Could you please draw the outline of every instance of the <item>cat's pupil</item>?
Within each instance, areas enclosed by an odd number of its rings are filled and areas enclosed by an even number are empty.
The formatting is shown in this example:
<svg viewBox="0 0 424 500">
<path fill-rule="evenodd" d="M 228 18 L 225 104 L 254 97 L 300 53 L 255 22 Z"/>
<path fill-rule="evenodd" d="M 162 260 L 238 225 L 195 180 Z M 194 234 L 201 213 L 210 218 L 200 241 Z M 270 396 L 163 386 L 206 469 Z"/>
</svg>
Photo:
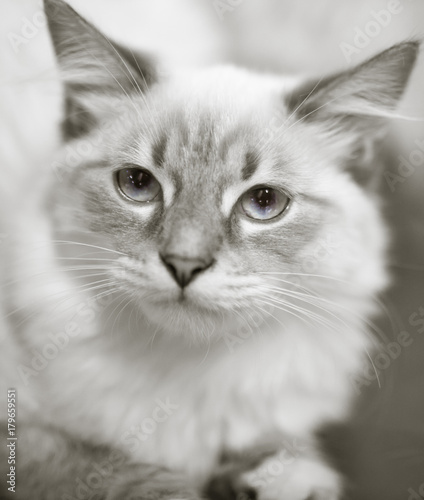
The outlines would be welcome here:
<svg viewBox="0 0 424 500">
<path fill-rule="evenodd" d="M 129 169 L 131 170 L 127 170 L 128 181 L 132 183 L 135 189 L 139 189 L 148 188 L 149 184 L 151 183 L 152 177 L 150 174 L 144 171 L 133 169 Z"/>
<path fill-rule="evenodd" d="M 252 195 L 251 200 L 258 205 L 260 209 L 266 212 L 276 203 L 276 196 L 274 190 L 267 188 L 259 189 L 253 192 Z"/>
</svg>

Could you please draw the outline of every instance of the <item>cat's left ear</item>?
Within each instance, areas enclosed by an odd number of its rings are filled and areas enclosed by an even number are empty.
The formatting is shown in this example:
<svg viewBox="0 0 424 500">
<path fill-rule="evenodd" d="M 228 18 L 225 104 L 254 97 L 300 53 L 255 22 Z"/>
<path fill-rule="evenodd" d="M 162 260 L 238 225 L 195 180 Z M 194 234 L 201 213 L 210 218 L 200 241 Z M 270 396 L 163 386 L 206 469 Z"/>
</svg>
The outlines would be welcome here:
<svg viewBox="0 0 424 500">
<path fill-rule="evenodd" d="M 299 124 L 312 125 L 326 146 L 328 151 L 334 155 L 339 162 L 352 162 L 359 165 L 370 156 L 375 142 L 385 135 L 387 122 L 402 96 L 419 52 L 419 41 L 409 41 L 394 46 L 352 69 L 315 82 L 308 82 L 293 91 L 286 99 L 286 104 L 291 115 Z"/>
<path fill-rule="evenodd" d="M 62 0 L 44 0 L 45 10 L 52 40 L 65 88 L 65 117 L 63 125 L 64 134 L 66 138 L 78 137 L 90 131 L 104 115 L 113 113 L 115 104 L 137 93 L 144 93 L 156 80 L 155 67 L 149 58 L 133 53 L 110 40 Z"/>
</svg>

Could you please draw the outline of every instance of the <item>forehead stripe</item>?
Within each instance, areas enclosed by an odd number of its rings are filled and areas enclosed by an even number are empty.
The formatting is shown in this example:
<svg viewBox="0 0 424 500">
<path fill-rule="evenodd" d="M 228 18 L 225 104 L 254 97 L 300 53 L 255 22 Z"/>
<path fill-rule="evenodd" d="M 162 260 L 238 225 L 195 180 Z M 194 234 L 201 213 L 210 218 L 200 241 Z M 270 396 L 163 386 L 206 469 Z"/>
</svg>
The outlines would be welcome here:
<svg viewBox="0 0 424 500">
<path fill-rule="evenodd" d="M 243 181 L 249 180 L 255 173 L 259 165 L 259 156 L 257 153 L 253 152 L 247 152 L 245 156 L 245 163 L 243 167 L 241 172 Z"/>
<path fill-rule="evenodd" d="M 154 162 L 157 167 L 162 167 L 164 162 L 165 154 L 168 140 L 167 135 L 163 134 L 162 134 L 160 138 L 155 142 L 152 148 L 152 157 Z"/>
</svg>

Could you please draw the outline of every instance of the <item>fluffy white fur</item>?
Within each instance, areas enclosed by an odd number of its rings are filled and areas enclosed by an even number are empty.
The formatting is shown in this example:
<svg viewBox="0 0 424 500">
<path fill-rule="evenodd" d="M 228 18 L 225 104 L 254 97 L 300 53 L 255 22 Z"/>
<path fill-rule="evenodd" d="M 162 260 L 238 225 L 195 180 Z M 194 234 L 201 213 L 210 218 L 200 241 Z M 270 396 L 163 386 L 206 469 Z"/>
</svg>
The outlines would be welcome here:
<svg viewBox="0 0 424 500">
<path fill-rule="evenodd" d="M 309 436 L 323 424 L 346 416 L 353 387 L 350 377 L 361 367 L 364 354 L 370 347 L 369 333 L 363 319 L 371 307 L 371 297 L 384 283 L 383 261 L 384 231 L 373 202 L 344 174 L 323 166 L 324 160 L 315 157 L 315 166 L 319 174 L 309 181 L 317 192 L 330 183 L 334 192 L 342 193 L 337 200 L 338 219 L 330 224 L 331 232 L 339 238 L 336 253 L 324 255 L 320 262 L 320 273 L 333 277 L 328 292 L 328 300 L 334 300 L 347 283 L 356 291 L 353 297 L 342 297 L 333 313 L 343 317 L 342 321 L 334 320 L 328 329 L 314 321 L 305 321 L 274 309 L 271 317 L 266 317 L 251 338 L 244 339 L 239 335 L 240 322 L 235 321 L 231 332 L 227 324 L 213 334 L 219 336 L 232 335 L 241 340 L 232 353 L 224 339 L 211 339 L 206 343 L 187 344 L 180 336 L 173 338 L 172 331 L 156 334 L 157 326 L 149 324 L 138 315 L 137 330 L 128 332 L 133 305 L 127 307 L 117 323 L 111 320 L 99 325 L 97 319 L 88 325 L 86 333 L 70 339 L 67 347 L 36 376 L 29 376 L 27 388 L 14 369 L 7 370 L 8 384 L 18 388 L 21 420 L 40 418 L 65 429 L 73 435 L 111 444 L 133 452 L 133 458 L 185 470 L 197 481 L 203 480 L 211 470 L 223 446 L 242 451 L 270 433 L 303 437 Z M 22 336 L 31 348 L 42 349 L 48 341 L 45 334 L 60 332 L 75 315 L 74 308 L 59 314 L 58 308 L 45 307 L 49 296 L 69 287 L 75 303 L 86 303 L 89 295 L 73 293 L 67 278 L 53 258 L 54 246 L 49 245 L 50 230 L 39 207 L 34 206 L 15 222 L 27 241 L 10 277 L 17 275 L 30 277 L 15 284 L 13 305 L 38 314 L 24 322 Z M 200 102 L 207 103 L 227 74 L 237 97 L 238 88 L 250 84 L 252 96 L 262 94 L 268 83 L 230 69 L 221 68 L 196 78 L 194 85 Z M 170 398 L 179 408 L 142 443 L 128 436 L 132 429 L 152 414 L 157 398 Z M 221 272 L 203 282 L 199 279 L 190 292 L 197 301 L 207 304 L 225 292 L 226 271 L 224 267 Z M 174 284 L 157 263 L 150 268 L 151 277 L 159 279 L 160 286 L 170 289 Z M 239 302 L 238 292 L 233 297 L 228 290 L 225 294 L 226 310 Z M 245 221 L 242 228 L 245 233 L 262 230 Z M 33 351 L 29 349 L 21 364 L 30 367 Z M 230 87 L 226 85 L 226 98 L 235 106 Z M 305 255 L 312 255 L 318 241 L 305 250 Z M 201 313 L 192 308 L 201 324 Z M 34 417 L 33 404 L 39 408 Z M 258 102 L 254 96 L 248 102 Z M 47 285 L 51 274 L 55 278 Z M 46 276 L 43 271 L 52 268 Z M 150 304 L 145 305 L 147 315 Z"/>
<path fill-rule="evenodd" d="M 109 159 L 107 167 L 73 173 L 74 166 L 66 165 L 67 149 L 63 153 L 65 182 L 56 180 L 57 171 L 48 171 L 19 213 L 10 214 L 15 233 L 25 235 L 8 255 L 4 281 L 8 292 L 2 303 L 6 313 L 2 333 L 2 382 L 18 389 L 20 422 L 43 422 L 64 430 L 76 438 L 107 444 L 129 453 L 134 461 L 162 465 L 184 472 L 193 483 L 202 485 L 215 468 L 223 449 L 241 453 L 270 438 L 277 442 L 289 436 L 310 443 L 321 426 L 347 417 L 354 392 L 353 380 L 373 346 L 367 317 L 375 308 L 374 295 L 385 286 L 384 255 L 387 240 L 376 198 L 353 181 L 340 166 L 340 154 L 351 145 L 337 129 L 328 148 L 322 147 L 329 133 L 317 123 L 307 124 L 283 105 L 282 97 L 295 87 L 293 81 L 273 76 L 252 74 L 232 67 L 219 68 L 175 74 L 144 97 L 135 96 L 129 101 L 136 111 L 128 116 L 123 129 L 105 131 L 101 144 L 84 157 L 80 165 Z M 277 107 L 285 117 L 272 140 L 263 144 L 261 165 L 249 181 L 232 181 L 221 198 L 216 218 L 229 216 L 240 195 L 252 186 L 283 181 L 294 200 L 285 217 L 273 223 L 276 234 L 290 224 L 302 234 L 303 221 L 316 212 L 318 232 L 301 246 L 293 261 L 272 267 L 277 259 L 274 246 L 265 254 L 256 252 L 254 243 L 241 255 L 223 245 L 213 271 L 201 275 L 187 288 L 185 305 L 178 305 L 179 290 L 163 266 L 151 241 L 145 244 L 140 260 L 134 257 L 137 240 L 93 234 L 86 194 L 78 191 L 78 176 L 85 176 L 85 185 L 99 184 L 105 196 L 118 198 L 111 173 L 120 157 L 145 165 L 149 158 L 149 145 L 172 109 L 181 111 L 194 131 L 197 116 L 206 111 L 212 115 L 218 139 L 238 123 L 252 127 L 243 140 L 256 146 Z M 288 481 L 260 491 L 264 499 L 275 499 L 283 491 L 287 500 L 303 500 L 313 492 L 327 498 L 339 498 L 340 479 L 315 452 L 296 461 Z M 61 241 L 76 241 L 80 246 L 69 244 L 71 263 L 97 258 L 110 259 L 101 270 L 116 290 L 105 308 L 94 306 L 92 296 L 107 290 L 92 279 L 92 289 L 77 288 L 67 269 Z M 50 335 L 62 332 L 74 322 L 83 329 L 39 371 L 28 372 L 34 357 L 51 343 Z M 159 400 L 177 406 L 167 418 L 158 422 L 154 432 L 137 439 L 137 429 L 145 419 L 153 416 Z M 127 205 L 119 199 L 119 210 L 107 221 L 111 224 L 122 215 L 147 225 L 155 208 Z M 167 170 L 150 167 L 164 188 L 164 208 L 174 207 L 177 191 Z M 240 237 L 247 241 L 271 229 L 242 217 L 239 225 Z M 296 302 L 294 295 L 285 299 L 292 305 L 305 307 L 306 311 L 285 308 L 278 293 L 307 291 L 314 304 Z M 288 168 L 275 172 L 275 158 L 284 151 Z M 73 151 L 94 138 L 94 132 L 69 144 Z M 125 149 L 125 136 L 140 133 L 136 146 Z M 319 271 L 308 272 L 301 266 L 312 259 Z M 292 244 L 286 234 L 277 242 L 279 246 Z M 246 146 L 243 141 L 236 143 L 234 157 Z M 300 237 L 294 229 L 289 234 L 295 243 Z M 295 283 L 294 274 L 302 274 L 300 284 Z M 211 184 L 207 176 L 199 190 Z M 252 323 L 253 311 L 260 319 Z M 333 237 L 334 247 L 325 244 Z M 104 216 L 98 208 L 95 217 Z"/>
</svg>

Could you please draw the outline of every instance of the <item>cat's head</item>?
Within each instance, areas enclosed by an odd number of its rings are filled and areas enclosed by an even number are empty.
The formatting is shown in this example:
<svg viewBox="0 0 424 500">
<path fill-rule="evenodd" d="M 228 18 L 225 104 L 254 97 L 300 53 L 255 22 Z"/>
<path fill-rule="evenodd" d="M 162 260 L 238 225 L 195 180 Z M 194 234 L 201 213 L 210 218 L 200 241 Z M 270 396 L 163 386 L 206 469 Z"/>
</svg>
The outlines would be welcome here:
<svg viewBox="0 0 424 500">
<path fill-rule="evenodd" d="M 372 154 L 374 143 L 383 136 L 386 120 L 402 95 L 418 52 L 418 42 L 400 43 L 356 68 L 325 79 L 307 83 L 276 76 L 260 75 L 231 67 L 219 67 L 166 75 L 158 74 L 152 61 L 108 40 L 62 1 L 47 0 L 46 7 L 53 42 L 63 76 L 66 108 L 63 129 L 66 142 L 59 179 L 52 172 L 52 197 L 55 225 L 61 230 L 67 227 L 74 240 L 87 243 L 93 236 L 105 238 L 108 247 L 120 253 L 105 254 L 113 260 L 103 265 L 117 287 L 131 297 L 152 322 L 173 332 L 202 332 L 207 321 L 213 323 L 235 314 L 246 317 L 255 309 L 281 318 L 298 317 L 309 311 L 307 321 L 320 321 L 320 310 L 335 302 L 346 303 L 353 299 L 364 303 L 387 282 L 384 267 L 385 234 L 372 184 L 379 172 Z M 275 312 L 264 312 L 271 305 Z"/>
</svg>

